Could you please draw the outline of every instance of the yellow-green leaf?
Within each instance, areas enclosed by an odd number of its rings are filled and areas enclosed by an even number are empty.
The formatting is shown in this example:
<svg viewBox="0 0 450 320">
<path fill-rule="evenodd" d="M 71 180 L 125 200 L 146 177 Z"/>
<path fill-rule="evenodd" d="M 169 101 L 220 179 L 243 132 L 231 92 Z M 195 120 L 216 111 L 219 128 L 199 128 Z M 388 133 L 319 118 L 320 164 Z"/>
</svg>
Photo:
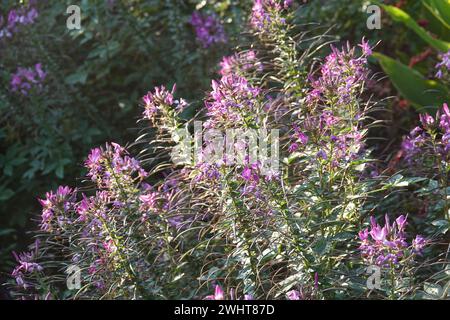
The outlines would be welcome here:
<svg viewBox="0 0 450 320">
<path fill-rule="evenodd" d="M 400 62 L 393 59 L 380 53 L 374 53 L 373 56 L 378 60 L 386 74 L 387 74 L 396 88 L 402 96 L 411 102 L 418 111 L 429 111 L 436 110 L 445 102 L 450 101 L 448 89 L 441 84 L 433 80 L 428 80 L 421 75 L 418 71 L 408 67 Z"/>
<path fill-rule="evenodd" d="M 440 27 L 442 29 L 441 32 L 444 33 L 448 34 L 450 31 L 450 24 L 445 21 L 441 14 L 433 4 L 433 0 L 428 0 L 424 2 L 423 1 L 423 5 L 428 11 L 431 15 L 431 19 L 433 19 Z"/>
<path fill-rule="evenodd" d="M 413 18 L 409 14 L 398 8 L 393 6 L 387 5 L 381 5 L 384 9 L 395 21 L 400 22 L 404 24 L 411 29 L 416 33 L 425 41 L 430 45 L 436 49 L 442 52 L 446 52 L 450 50 L 450 43 L 437 39 L 433 38 L 426 30 L 419 26 Z"/>
<path fill-rule="evenodd" d="M 432 3 L 434 7 L 438 10 L 440 15 L 442 18 L 447 24 L 448 25 L 450 25 L 450 0 L 431 0 Z"/>
</svg>

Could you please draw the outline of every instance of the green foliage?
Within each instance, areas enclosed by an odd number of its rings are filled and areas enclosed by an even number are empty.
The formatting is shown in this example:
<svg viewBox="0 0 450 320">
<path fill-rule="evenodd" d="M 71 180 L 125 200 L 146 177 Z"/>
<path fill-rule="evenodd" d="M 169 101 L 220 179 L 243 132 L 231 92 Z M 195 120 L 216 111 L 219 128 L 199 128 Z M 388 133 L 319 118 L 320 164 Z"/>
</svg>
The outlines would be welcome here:
<svg viewBox="0 0 450 320">
<path fill-rule="evenodd" d="M 423 112 L 429 109 L 435 112 L 443 103 L 450 100 L 450 95 L 447 87 L 434 80 L 428 80 L 421 75 L 418 71 L 408 67 L 400 62 L 393 59 L 380 53 L 374 53 L 374 57 L 379 61 L 383 69 L 390 78 L 393 84 L 402 95 L 412 102 L 419 112 Z"/>
<path fill-rule="evenodd" d="M 393 6 L 381 5 L 384 9 L 395 21 L 400 22 L 404 24 L 409 28 L 413 30 L 416 34 L 429 44 L 439 51 L 446 52 L 450 49 L 450 43 L 437 39 L 433 38 L 426 30 L 419 26 L 413 18 L 404 11 L 400 9 Z M 435 2 L 432 4 L 435 5 Z"/>
<path fill-rule="evenodd" d="M 241 8 L 247 4 L 236 1 L 148 1 L 134 1 L 116 1 L 110 6 L 107 1 L 81 1 L 81 30 L 70 30 L 66 29 L 66 8 L 74 2 L 68 1 L 51 1 L 37 4 L 39 15 L 34 24 L 21 27 L 12 37 L 0 39 L 0 84 L 0 124 L 0 226 L 6 230 L 24 227 L 29 218 L 29 213 L 39 207 L 36 199 L 58 184 L 73 180 L 84 172 L 80 165 L 91 146 L 108 141 L 124 142 L 130 139 L 136 116 L 142 111 L 135 107 L 140 97 L 151 87 L 157 83 L 178 84 L 178 90 L 193 101 L 198 98 L 202 88 L 208 87 L 210 76 L 215 73 L 218 60 L 232 45 L 241 23 Z M 190 16 L 194 10 L 217 13 L 224 24 L 230 43 L 206 49 L 201 48 L 189 23 Z M 37 90 L 26 96 L 10 90 L 11 75 L 20 67 L 30 67 L 41 62 L 47 76 L 42 90 Z M 4 0 L 0 5 L 0 11 L 6 22 L 8 10 L 27 5 Z M 17 241 L 13 238 L 1 238 L 2 242 Z M 196 110 L 193 103 L 191 114 Z"/>
<path fill-rule="evenodd" d="M 376 55 L 383 69 L 390 78 L 394 85 L 402 96 L 414 104 L 418 111 L 423 111 L 430 108 L 434 113 L 444 102 L 449 101 L 449 91 L 444 85 L 435 80 L 429 80 L 418 71 L 399 62 L 391 59 L 381 54 Z M 445 53 L 450 50 L 450 42 L 438 39 L 418 24 L 412 16 L 405 11 L 392 5 L 385 5 L 377 1 L 393 20 L 401 23 L 411 30 L 426 43 L 440 52 Z M 427 10 L 440 25 L 440 30 L 446 40 L 450 34 L 450 28 L 446 21 L 446 11 L 448 4 L 447 0 L 443 1 L 438 1 L 431 0 L 422 2 L 423 7 Z"/>
<path fill-rule="evenodd" d="M 379 136 L 370 130 L 381 122 L 376 119 L 381 108 L 366 89 L 373 86 L 366 60 L 372 49 L 365 41 L 357 48 L 335 46 L 329 56 L 329 39 L 360 41 L 366 30 L 365 1 L 316 1 L 295 11 L 267 6 L 270 18 L 250 27 L 248 36 L 237 37 L 238 26 L 249 20 L 240 10 L 249 8 L 247 1 L 152 1 L 128 0 L 107 7 L 103 1 L 82 1 L 82 30 L 66 31 L 63 13 L 69 1 L 41 6 L 43 20 L 10 39 L 0 71 L 2 117 L 0 164 L 0 198 L 3 202 L 0 233 L 0 241 L 8 244 L 0 252 L 0 258 L 9 254 L 18 238 L 15 228 L 27 222 L 28 193 L 35 195 L 66 181 L 78 189 L 60 188 L 42 203 L 40 230 L 33 235 L 38 241 L 19 262 L 10 287 L 17 297 L 75 299 L 201 299 L 213 291 L 213 285 L 221 284 L 228 298 L 231 289 L 260 298 L 284 299 L 292 289 L 305 299 L 398 299 L 413 298 L 446 299 L 449 281 L 448 239 L 450 208 L 449 166 L 445 135 L 437 123 L 446 119 L 443 110 L 425 126 L 409 149 L 427 139 L 413 158 L 406 158 L 404 149 L 389 164 L 366 143 Z M 397 56 L 397 61 L 381 53 L 374 54 L 400 94 L 411 100 L 418 111 L 434 109 L 448 99 L 450 93 L 445 85 L 429 79 L 427 62 L 411 68 L 404 63 L 411 55 L 422 51 L 425 43 L 442 49 L 447 40 L 447 2 L 428 1 L 410 3 L 408 13 L 385 6 L 407 32 L 374 31 L 370 41 L 387 40 L 379 50 Z M 205 163 L 174 164 L 169 155 L 175 142 L 181 142 L 193 128 L 194 120 L 206 120 L 216 129 L 280 129 L 280 174 L 264 176 L 259 163 L 225 163 L 224 158 L 212 169 Z M 193 9 L 217 13 L 226 28 L 230 42 L 204 49 L 199 46 L 188 21 Z M 44 87 L 25 96 L 9 91 L 10 77 L 19 62 L 26 67 L 41 61 L 49 74 Z M 240 46 L 225 76 L 213 84 L 214 93 L 203 97 L 210 78 L 217 78 L 217 61 L 236 42 Z M 137 159 L 117 144 L 107 144 L 106 148 L 94 149 L 86 166 L 91 181 L 77 182 L 87 176 L 80 167 L 88 148 L 109 141 L 131 141 L 139 130 L 138 137 L 130 147 Z M 83 287 L 74 291 L 66 288 L 65 269 L 74 264 L 81 267 Z M 368 264 L 382 265 L 382 289 L 371 291 L 366 286 Z M 417 7 L 433 17 L 429 30 L 443 37 L 438 41 L 414 21 Z M 146 96 L 144 117 L 137 101 L 151 87 L 162 84 L 169 88 L 177 82 L 176 94 L 159 88 Z M 325 28 L 308 25 L 308 21 L 335 23 L 340 37 L 328 37 Z M 408 215 L 408 227 L 403 230 L 393 220 L 401 214 Z M 424 234 L 425 250 L 417 249 L 411 237 Z M 368 217 L 381 218 L 392 219 L 382 230 Z M 363 239 L 366 228 L 386 234 Z M 228 112 L 215 114 L 210 103 L 217 103 Z M 190 102 L 184 110 L 180 106 L 179 96 Z M 128 131 L 139 115 L 139 129 Z M 361 248 L 370 242 L 375 254 Z M 11 272 L 10 260 L 1 266 Z"/>
</svg>

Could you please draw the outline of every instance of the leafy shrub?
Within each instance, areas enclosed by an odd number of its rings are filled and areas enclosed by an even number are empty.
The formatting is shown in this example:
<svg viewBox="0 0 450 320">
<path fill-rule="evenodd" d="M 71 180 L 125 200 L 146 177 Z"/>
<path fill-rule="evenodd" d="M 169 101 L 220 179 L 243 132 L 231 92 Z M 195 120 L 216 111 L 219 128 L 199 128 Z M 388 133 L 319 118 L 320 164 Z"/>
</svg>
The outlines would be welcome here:
<svg viewBox="0 0 450 320">
<path fill-rule="evenodd" d="M 401 188 L 418 180 L 396 175 L 390 177 L 375 171 L 376 165 L 366 144 L 367 130 L 372 124 L 370 113 L 375 106 L 365 98 L 365 85 L 370 76 L 366 63 L 373 49 L 364 39 L 358 48 L 333 46 L 319 68 L 315 67 L 316 52 L 325 39 L 307 37 L 309 27 L 292 25 L 295 5 L 288 1 L 255 0 L 249 21 L 249 31 L 253 37 L 247 49 L 222 59 L 221 80 L 212 80 L 212 91 L 204 98 L 204 106 L 192 120 L 182 117 L 189 104 L 178 97 L 176 88 L 157 87 L 143 97 L 142 135 L 128 149 L 112 142 L 91 151 L 85 163 L 89 182 L 81 188 L 60 187 L 40 201 L 43 207 L 39 232 L 29 252 L 16 256 L 18 265 L 13 272 L 16 282 L 13 292 L 21 298 L 102 298 L 157 299 L 164 298 L 249 299 L 278 298 L 301 299 L 344 298 L 418 298 L 424 280 L 434 276 L 436 283 L 446 280 L 442 275 L 449 265 L 443 249 L 433 245 L 443 233 L 442 228 L 433 239 L 414 234 L 416 223 L 408 222 L 401 206 L 389 204 L 388 200 L 402 196 Z M 387 276 L 378 292 L 367 291 L 365 274 L 368 264 L 379 265 Z M 82 285 L 78 291 L 67 291 L 66 278 L 60 273 L 74 265 L 80 268 Z M 260 133 L 261 142 L 271 150 L 271 158 L 266 155 L 256 159 L 252 155 L 252 129 Z M 446 137 L 428 130 L 423 139 L 439 142 L 448 158 Z M 226 144 L 233 150 L 245 150 L 244 157 L 225 155 L 219 150 Z M 231 141 L 219 139 L 225 130 L 242 130 Z M 372 215 L 383 216 L 385 208 L 391 211 L 382 227 Z M 448 108 L 438 117 L 446 131 Z M 200 154 L 182 153 L 194 146 L 200 149 Z M 443 161 L 441 147 L 438 161 L 429 163 L 432 168 Z M 430 116 L 424 116 L 425 127 L 431 123 Z M 133 157 L 128 150 L 135 149 L 139 157 Z M 448 197 L 441 199 L 448 209 Z M 447 167 L 441 174 L 449 175 Z"/>
<path fill-rule="evenodd" d="M 437 80 L 427 80 L 428 70 L 425 69 L 425 76 L 421 75 L 420 72 L 411 67 L 425 60 L 429 56 L 431 51 L 428 47 L 427 51 L 421 46 L 422 53 L 410 59 L 409 67 L 398 61 L 395 61 L 383 55 L 376 55 L 385 71 L 401 94 L 413 104 L 421 112 L 425 108 L 433 110 L 435 112 L 442 103 L 449 100 L 450 93 L 447 87 L 436 81 L 443 77 L 442 69 L 432 75 Z M 420 43 L 425 43 L 434 49 L 444 54 L 450 51 L 450 42 L 447 42 L 450 29 L 450 19 L 446 13 L 450 8 L 450 3 L 445 0 L 441 1 L 428 0 L 422 2 L 419 9 L 425 10 L 431 20 L 425 20 L 418 16 L 419 23 L 406 12 L 401 9 L 391 5 L 382 5 L 383 9 L 396 21 L 400 22 L 413 31 L 418 38 L 422 40 Z M 438 35 L 442 35 L 445 39 L 438 39 L 419 25 L 420 22 L 427 25 L 430 24 L 433 31 L 438 32 Z M 409 9 L 416 9 L 417 3 L 405 7 Z M 439 66 L 445 68 L 445 62 Z"/>
<path fill-rule="evenodd" d="M 10 246 L 27 238 L 16 228 L 24 228 L 29 218 L 29 213 L 37 208 L 36 197 L 61 183 L 72 181 L 83 173 L 83 167 L 72 165 L 80 162 L 91 147 L 111 139 L 124 142 L 133 138 L 130 130 L 139 112 L 136 102 L 150 84 L 178 82 L 178 89 L 194 102 L 208 86 L 207 80 L 214 72 L 218 59 L 232 44 L 240 22 L 240 8 L 246 4 L 233 1 L 210 1 L 207 5 L 198 1 L 130 1 L 81 1 L 81 30 L 67 30 L 66 25 L 66 10 L 72 1 L 26 1 L 20 4 L 15 1 L 2 1 L 0 8 L 0 53 L 2 57 L 0 77 L 2 88 L 0 93 L 1 125 L 0 169 L 2 173 L 0 180 L 1 226 L 0 238 L 5 248 L 0 254 L 9 256 Z M 196 9 L 205 14 L 215 14 L 219 23 L 223 23 L 228 42 L 215 44 L 207 49 L 202 48 L 189 21 Z M 182 117 L 189 118 L 195 111 L 196 105 L 192 104 Z M 185 74 L 191 75 L 187 82 Z"/>
</svg>

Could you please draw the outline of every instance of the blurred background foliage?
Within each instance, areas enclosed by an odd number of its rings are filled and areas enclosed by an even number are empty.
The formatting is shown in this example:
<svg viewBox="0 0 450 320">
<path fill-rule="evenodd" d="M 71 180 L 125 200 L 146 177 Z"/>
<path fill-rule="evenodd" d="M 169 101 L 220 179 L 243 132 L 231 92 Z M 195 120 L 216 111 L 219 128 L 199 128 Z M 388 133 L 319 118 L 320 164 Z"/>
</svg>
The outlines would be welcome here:
<svg viewBox="0 0 450 320">
<path fill-rule="evenodd" d="M 29 227 L 31 214 L 38 209 L 37 197 L 43 197 L 45 192 L 60 184 L 75 184 L 75 178 L 83 175 L 82 163 L 90 148 L 108 141 L 126 143 L 134 138 L 133 128 L 140 111 L 139 100 L 149 89 L 161 84 L 171 87 L 176 82 L 178 94 L 192 102 L 191 109 L 186 111 L 186 116 L 193 112 L 197 99 L 202 97 L 216 71 L 219 59 L 231 49 L 236 42 L 243 19 L 242 12 L 251 1 L 220 0 L 208 1 L 153 0 L 147 1 L 134 0 L 118 1 L 83 0 L 77 2 L 81 9 L 81 30 L 70 30 L 66 29 L 67 9 L 74 1 L 39 1 L 30 5 L 37 8 L 39 15 L 33 24 L 22 27 L 10 37 L 0 38 L 0 212 L 0 271 L 11 272 L 11 251 L 28 242 L 23 232 Z M 196 40 L 194 31 L 189 22 L 192 13 L 197 10 L 208 14 L 215 13 L 224 25 L 229 42 L 204 49 Z M 40 63 L 47 74 L 42 88 L 27 95 L 13 92 L 10 85 L 13 75 L 19 67 L 28 68 Z M 0 1 L 0 15 L 6 24 L 10 10 L 28 6 L 28 2 Z"/>
</svg>

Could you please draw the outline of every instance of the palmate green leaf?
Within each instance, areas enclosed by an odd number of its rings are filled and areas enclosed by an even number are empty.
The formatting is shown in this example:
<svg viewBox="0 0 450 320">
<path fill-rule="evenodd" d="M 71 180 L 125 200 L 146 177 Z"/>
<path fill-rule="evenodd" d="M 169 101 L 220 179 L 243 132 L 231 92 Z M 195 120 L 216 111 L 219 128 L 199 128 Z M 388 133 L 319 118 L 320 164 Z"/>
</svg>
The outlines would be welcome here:
<svg viewBox="0 0 450 320">
<path fill-rule="evenodd" d="M 429 80 L 425 78 L 417 71 L 391 58 L 380 53 L 374 53 L 373 55 L 380 63 L 384 71 L 389 77 L 399 93 L 411 102 L 419 112 L 428 111 L 435 112 L 444 102 L 449 101 L 449 92 L 447 88 L 441 84 L 433 80 Z"/>
<path fill-rule="evenodd" d="M 450 50 L 450 43 L 437 39 L 433 38 L 426 30 L 419 26 L 413 18 L 409 14 L 402 10 L 396 7 L 388 5 L 382 5 L 385 11 L 391 16 L 394 21 L 400 22 L 404 24 L 411 29 L 430 45 L 436 49 L 442 52 L 446 52 Z"/>
</svg>

